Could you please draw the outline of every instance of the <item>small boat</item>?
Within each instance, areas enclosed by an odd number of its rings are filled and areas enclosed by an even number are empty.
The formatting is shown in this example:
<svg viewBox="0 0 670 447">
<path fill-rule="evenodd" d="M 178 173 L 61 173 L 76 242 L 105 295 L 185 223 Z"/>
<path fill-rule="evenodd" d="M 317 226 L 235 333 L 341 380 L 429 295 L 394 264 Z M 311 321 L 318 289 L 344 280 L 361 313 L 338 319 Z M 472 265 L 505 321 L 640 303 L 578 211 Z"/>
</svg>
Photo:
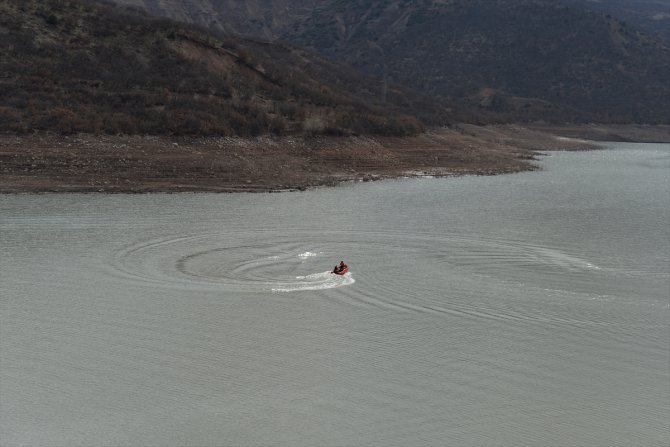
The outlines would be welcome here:
<svg viewBox="0 0 670 447">
<path fill-rule="evenodd" d="M 348 266 L 345 266 L 344 269 L 343 269 L 339 271 L 334 271 L 331 273 L 342 276 L 346 274 L 348 272 L 349 268 Z"/>
</svg>

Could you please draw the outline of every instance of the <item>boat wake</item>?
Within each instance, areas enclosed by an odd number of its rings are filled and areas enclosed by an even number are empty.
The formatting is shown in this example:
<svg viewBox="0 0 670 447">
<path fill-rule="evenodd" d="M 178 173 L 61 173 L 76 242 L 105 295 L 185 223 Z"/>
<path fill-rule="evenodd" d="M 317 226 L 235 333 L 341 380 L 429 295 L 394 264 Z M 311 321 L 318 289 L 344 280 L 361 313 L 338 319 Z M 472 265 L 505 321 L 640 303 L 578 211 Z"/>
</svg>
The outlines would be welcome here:
<svg viewBox="0 0 670 447">
<path fill-rule="evenodd" d="M 334 274 L 327 270 L 326 272 L 316 273 L 304 276 L 297 276 L 295 282 L 288 283 L 272 288 L 272 292 L 291 292 L 330 289 L 353 284 L 355 281 L 350 271 L 342 276 Z"/>
<path fill-rule="evenodd" d="M 331 271 L 311 273 L 333 262 L 334 254 L 345 251 L 326 243 L 317 244 L 291 239 L 278 242 L 274 240 L 265 241 L 261 234 L 244 235 L 238 234 L 211 234 L 186 235 L 142 242 L 117 252 L 112 262 L 114 275 L 123 275 L 125 279 L 154 284 L 159 287 L 194 290 L 252 292 L 290 292 L 331 289 L 355 283 L 352 273 L 341 276 L 332 274 Z"/>
<path fill-rule="evenodd" d="M 406 281 L 401 280 L 409 266 L 427 261 L 436 278 L 452 272 L 494 278 L 514 283 L 533 284 L 549 287 L 571 284 L 580 289 L 591 287 L 592 274 L 607 273 L 604 269 L 592 262 L 556 248 L 534 245 L 518 241 L 467 237 L 454 234 L 410 234 L 391 232 L 340 232 L 326 236 L 319 232 L 287 231 L 281 236 L 261 231 L 236 232 L 178 235 L 141 242 L 118 251 L 112 261 L 114 275 L 123 275 L 125 279 L 151 283 L 156 286 L 192 290 L 254 292 L 290 292 L 331 289 L 355 283 L 352 273 L 341 276 L 321 271 L 346 253 L 350 259 L 375 259 L 375 265 L 366 274 L 381 278 L 378 286 L 392 296 L 398 294 L 413 296 L 414 291 L 405 289 Z M 426 270 L 414 274 L 426 275 Z M 376 271 L 383 264 L 383 269 Z"/>
</svg>

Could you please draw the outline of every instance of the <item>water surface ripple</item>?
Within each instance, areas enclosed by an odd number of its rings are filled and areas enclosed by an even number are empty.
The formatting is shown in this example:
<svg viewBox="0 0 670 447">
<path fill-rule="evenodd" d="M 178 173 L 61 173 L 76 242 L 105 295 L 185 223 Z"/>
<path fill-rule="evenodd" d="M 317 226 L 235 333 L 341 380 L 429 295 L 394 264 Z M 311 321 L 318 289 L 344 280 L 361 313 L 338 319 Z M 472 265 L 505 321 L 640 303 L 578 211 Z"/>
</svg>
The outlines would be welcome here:
<svg viewBox="0 0 670 447">
<path fill-rule="evenodd" d="M 0 306 L 0 438 L 2 445 L 233 445 L 262 445 L 657 446 L 670 444 L 670 146 L 622 144 L 605 151 L 551 154 L 542 161 L 544 171 L 496 177 L 392 181 L 347 185 L 293 194 L 215 195 L 20 195 L 0 197 Z M 343 278 L 328 272 L 342 259 L 351 266 Z"/>
</svg>

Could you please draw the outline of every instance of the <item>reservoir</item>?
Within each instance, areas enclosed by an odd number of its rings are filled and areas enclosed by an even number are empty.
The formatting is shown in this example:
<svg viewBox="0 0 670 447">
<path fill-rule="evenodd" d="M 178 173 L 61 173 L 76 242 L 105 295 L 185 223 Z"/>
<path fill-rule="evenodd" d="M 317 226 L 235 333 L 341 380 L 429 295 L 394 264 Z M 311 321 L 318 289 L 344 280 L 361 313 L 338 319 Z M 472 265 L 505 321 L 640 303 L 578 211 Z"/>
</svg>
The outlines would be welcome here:
<svg viewBox="0 0 670 447">
<path fill-rule="evenodd" d="M 353 184 L 284 194 L 0 195 L 0 443 L 4 446 L 32 445 L 291 446 L 434 446 L 657 446 L 670 444 L 670 145 L 616 143 L 601 151 L 549 154 L 541 158 L 540 171 L 502 176 L 396 180 Z M 327 273 L 343 259 L 351 269 L 343 278 Z"/>
</svg>

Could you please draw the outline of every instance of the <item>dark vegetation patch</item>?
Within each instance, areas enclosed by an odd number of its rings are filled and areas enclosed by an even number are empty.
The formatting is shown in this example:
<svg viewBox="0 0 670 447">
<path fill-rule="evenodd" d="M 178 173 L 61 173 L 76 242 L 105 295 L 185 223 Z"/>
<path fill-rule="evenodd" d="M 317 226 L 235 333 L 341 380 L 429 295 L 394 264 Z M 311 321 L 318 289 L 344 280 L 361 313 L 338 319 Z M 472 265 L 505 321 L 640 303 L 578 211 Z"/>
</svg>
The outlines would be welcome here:
<svg viewBox="0 0 670 447">
<path fill-rule="evenodd" d="M 454 111 L 396 87 L 391 87 L 382 95 L 380 82 L 290 47 L 231 37 L 220 38 L 196 27 L 148 17 L 137 11 L 85 0 L 6 0 L 0 3 L 0 43 L 4 51 L 0 63 L 0 131 L 11 132 L 53 131 L 65 134 L 80 133 L 202 135 L 230 135 L 247 136 L 300 133 L 338 135 L 363 134 L 392 135 L 414 135 L 424 130 L 424 124 L 445 124 L 451 120 Z"/>
<path fill-rule="evenodd" d="M 400 84 L 439 98 L 447 98 L 495 114 L 500 121 L 530 121 L 541 119 L 556 122 L 578 122 L 583 121 L 657 123 L 670 123 L 670 49 L 660 41 L 609 15 L 590 10 L 575 2 L 573 7 L 554 0 L 454 0 L 450 1 L 418 0 L 334 0 L 320 8 L 284 34 L 283 38 L 317 51 L 371 74 L 389 77 Z"/>
</svg>

